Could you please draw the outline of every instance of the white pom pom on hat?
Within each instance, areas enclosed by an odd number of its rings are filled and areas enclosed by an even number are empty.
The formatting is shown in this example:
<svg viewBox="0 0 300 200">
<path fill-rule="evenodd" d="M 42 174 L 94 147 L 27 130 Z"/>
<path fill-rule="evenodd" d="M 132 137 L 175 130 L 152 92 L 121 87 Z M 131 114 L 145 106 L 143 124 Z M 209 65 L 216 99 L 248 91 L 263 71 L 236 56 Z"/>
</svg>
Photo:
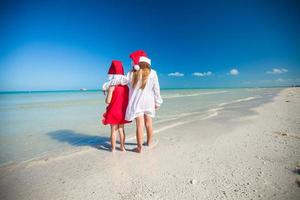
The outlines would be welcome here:
<svg viewBox="0 0 300 200">
<path fill-rule="evenodd" d="M 134 65 L 134 70 L 138 71 L 140 68 L 140 66 L 138 65 Z"/>
</svg>

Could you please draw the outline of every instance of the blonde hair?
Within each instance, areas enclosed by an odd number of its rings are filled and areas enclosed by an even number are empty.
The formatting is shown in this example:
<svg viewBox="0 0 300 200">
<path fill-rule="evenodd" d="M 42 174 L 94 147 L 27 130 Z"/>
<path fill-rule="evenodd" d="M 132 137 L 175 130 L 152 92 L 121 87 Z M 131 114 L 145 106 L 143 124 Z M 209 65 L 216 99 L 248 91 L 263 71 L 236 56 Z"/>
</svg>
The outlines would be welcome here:
<svg viewBox="0 0 300 200">
<path fill-rule="evenodd" d="M 146 85 L 149 75 L 151 71 L 150 65 L 148 63 L 144 62 L 141 62 L 139 63 L 140 69 L 132 72 L 133 73 L 132 78 L 132 83 L 134 89 L 140 79 L 142 84 L 140 86 L 141 89 L 144 89 Z"/>
</svg>

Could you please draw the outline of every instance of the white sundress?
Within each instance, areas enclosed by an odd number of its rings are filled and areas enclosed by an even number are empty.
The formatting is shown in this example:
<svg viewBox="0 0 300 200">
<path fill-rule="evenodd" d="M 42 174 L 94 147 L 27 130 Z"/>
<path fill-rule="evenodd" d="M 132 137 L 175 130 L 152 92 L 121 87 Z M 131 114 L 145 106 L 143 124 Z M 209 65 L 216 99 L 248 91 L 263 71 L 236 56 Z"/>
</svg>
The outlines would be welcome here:
<svg viewBox="0 0 300 200">
<path fill-rule="evenodd" d="M 131 83 L 132 77 L 132 73 L 130 72 L 127 74 L 129 90 L 129 97 L 128 106 L 126 111 L 126 115 L 125 119 L 129 121 L 131 121 L 135 119 L 135 118 L 139 116 L 143 116 L 145 114 L 151 117 L 155 117 L 155 106 L 160 106 L 163 102 L 163 101 L 160 95 L 160 88 L 158 79 L 157 74 L 155 70 L 151 69 L 146 85 L 144 89 L 142 89 L 139 87 L 141 84 L 141 80 L 139 80 L 135 88 L 133 88 Z"/>
</svg>

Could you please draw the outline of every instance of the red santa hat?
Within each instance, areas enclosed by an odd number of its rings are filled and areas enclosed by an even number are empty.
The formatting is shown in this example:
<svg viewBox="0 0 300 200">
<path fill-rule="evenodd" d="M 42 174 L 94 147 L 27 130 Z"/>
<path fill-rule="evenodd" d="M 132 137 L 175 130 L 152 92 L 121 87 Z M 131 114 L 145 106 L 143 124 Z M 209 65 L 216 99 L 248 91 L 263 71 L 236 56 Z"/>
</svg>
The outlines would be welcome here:
<svg viewBox="0 0 300 200">
<path fill-rule="evenodd" d="M 140 63 L 138 62 L 146 62 L 151 65 L 151 60 L 148 58 L 146 53 L 142 50 L 138 50 L 134 52 L 129 55 L 129 56 L 132 60 L 132 64 L 134 69 L 137 70 L 141 69 L 140 68 L 138 64 Z"/>
<path fill-rule="evenodd" d="M 109 69 L 108 74 L 113 75 L 124 75 L 124 71 L 122 62 L 117 60 L 113 60 Z"/>
</svg>

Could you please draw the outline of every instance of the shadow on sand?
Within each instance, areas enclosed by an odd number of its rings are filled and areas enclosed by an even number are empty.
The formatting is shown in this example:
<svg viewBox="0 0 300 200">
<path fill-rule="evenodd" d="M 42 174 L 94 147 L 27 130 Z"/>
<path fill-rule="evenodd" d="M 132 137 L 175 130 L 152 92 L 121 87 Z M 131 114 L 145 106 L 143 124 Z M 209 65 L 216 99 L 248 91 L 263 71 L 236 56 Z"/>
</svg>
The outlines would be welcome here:
<svg viewBox="0 0 300 200">
<path fill-rule="evenodd" d="M 51 139 L 56 140 L 60 142 L 67 143 L 73 146 L 89 146 L 98 149 L 109 151 L 110 149 L 110 138 L 108 137 L 90 135 L 74 132 L 76 131 L 70 130 L 59 130 L 51 132 L 47 133 L 47 134 Z"/>
<path fill-rule="evenodd" d="M 59 130 L 51 132 L 47 133 L 47 134 L 51 139 L 56 140 L 60 142 L 67 143 L 73 146 L 88 146 L 101 150 L 110 151 L 111 146 L 110 143 L 110 137 L 97 136 L 93 135 L 89 135 L 75 132 L 76 131 L 70 130 Z M 136 145 L 136 143 L 125 143 L 125 145 Z"/>
</svg>

